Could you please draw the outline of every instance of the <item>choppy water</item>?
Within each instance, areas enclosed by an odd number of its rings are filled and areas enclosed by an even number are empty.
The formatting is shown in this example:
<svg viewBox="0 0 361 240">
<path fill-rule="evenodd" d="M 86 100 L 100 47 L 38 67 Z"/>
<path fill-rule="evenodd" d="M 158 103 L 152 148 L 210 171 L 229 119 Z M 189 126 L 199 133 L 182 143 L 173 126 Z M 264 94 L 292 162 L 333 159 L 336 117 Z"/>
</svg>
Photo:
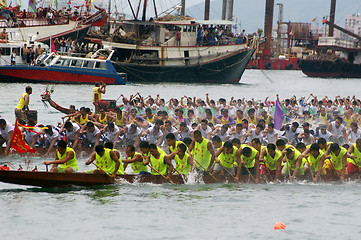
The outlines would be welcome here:
<svg viewBox="0 0 361 240">
<path fill-rule="evenodd" d="M 244 184 L 185 185 L 181 186 L 142 184 L 105 186 L 93 188 L 44 189 L 0 183 L 0 221 L 1 239 L 231 239 L 359 239 L 361 235 L 361 184 L 357 182 L 338 184 L 307 184 L 303 183 L 258 185 Z M 337 96 L 360 95 L 361 79 L 316 79 L 308 78 L 298 71 L 269 71 L 247 70 L 242 80 L 247 85 L 200 85 L 164 84 L 146 85 L 136 84 L 124 86 L 109 86 L 104 98 L 115 99 L 122 93 L 126 96 L 138 92 L 145 96 L 158 94 L 167 99 L 184 95 L 202 97 L 208 92 L 212 98 L 226 97 L 264 99 L 267 95 L 273 98 L 278 92 L 281 98 L 290 97 L 294 94 L 298 96 L 312 94 L 332 97 Z M 91 85 L 56 85 L 53 99 L 61 105 L 91 106 Z M 14 121 L 14 109 L 20 96 L 27 84 L 0 84 L 0 114 L 10 121 Z M 31 109 L 38 109 L 39 123 L 54 124 L 60 120 L 61 114 L 50 108 L 44 108 L 39 95 L 44 91 L 45 85 L 33 84 L 33 92 L 30 103 Z M 25 167 L 24 158 L 13 157 L 0 158 L 0 163 L 11 162 L 16 167 L 21 164 Z M 40 163 L 45 159 L 31 158 L 30 170 L 37 165 L 41 171 L 45 169 Z M 286 230 L 276 231 L 272 228 L 277 221 L 285 222 Z M 81 171 L 88 168 L 81 164 L 85 159 L 80 159 Z"/>
</svg>

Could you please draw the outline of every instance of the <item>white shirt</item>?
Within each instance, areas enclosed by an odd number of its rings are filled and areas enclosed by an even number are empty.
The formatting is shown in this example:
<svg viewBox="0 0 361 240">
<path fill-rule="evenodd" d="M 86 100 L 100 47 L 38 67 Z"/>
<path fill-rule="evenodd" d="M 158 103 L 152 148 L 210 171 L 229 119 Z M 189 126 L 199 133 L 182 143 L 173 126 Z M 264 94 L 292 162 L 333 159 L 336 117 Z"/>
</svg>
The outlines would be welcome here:
<svg viewBox="0 0 361 240">
<path fill-rule="evenodd" d="M 50 135 L 47 133 L 45 133 L 45 136 L 47 140 L 51 142 L 52 140 L 53 142 L 53 139 L 57 138 L 57 139 L 59 138 L 59 134 L 58 131 L 56 131 L 53 127 L 52 131 L 52 135 Z"/>
<path fill-rule="evenodd" d="M 14 127 L 13 126 L 9 121 L 5 120 L 6 121 L 6 125 L 5 129 L 0 129 L 0 136 L 4 138 L 6 141 L 9 133 L 9 132 L 14 130 Z"/>
<path fill-rule="evenodd" d="M 80 128 L 78 124 L 73 124 L 73 129 L 70 133 L 67 129 L 66 132 L 66 136 L 68 140 L 73 141 L 75 140 L 75 137 L 76 133 Z"/>
<path fill-rule="evenodd" d="M 92 132 L 87 131 L 86 136 L 87 140 L 91 143 L 95 143 L 95 139 L 96 135 L 100 133 L 100 129 L 99 131 L 98 127 L 94 126 L 94 131 Z"/>
<path fill-rule="evenodd" d="M 115 139 L 115 137 L 119 130 L 119 127 L 115 125 L 114 126 L 114 130 L 113 132 L 109 131 L 109 127 L 108 129 L 105 133 L 105 135 L 104 133 L 106 139 L 110 141 L 114 141 Z"/>
<path fill-rule="evenodd" d="M 158 130 L 160 131 L 156 132 L 154 131 L 154 127 L 150 127 L 152 128 L 149 128 L 149 134 L 147 134 L 146 138 L 150 145 L 151 144 L 157 144 L 157 142 L 163 135 L 162 131 Z"/>
<path fill-rule="evenodd" d="M 213 131 L 211 129 L 208 125 L 205 131 L 201 126 L 199 129 L 200 133 L 201 131 L 202 137 L 207 138 L 208 134 Z"/>
</svg>

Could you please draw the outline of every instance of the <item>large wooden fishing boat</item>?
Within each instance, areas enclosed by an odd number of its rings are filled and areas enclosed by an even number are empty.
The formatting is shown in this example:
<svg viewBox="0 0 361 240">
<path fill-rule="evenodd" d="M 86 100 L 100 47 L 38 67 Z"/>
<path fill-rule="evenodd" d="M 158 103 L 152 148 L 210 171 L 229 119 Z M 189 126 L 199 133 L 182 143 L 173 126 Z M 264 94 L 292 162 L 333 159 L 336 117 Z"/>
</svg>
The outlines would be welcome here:
<svg viewBox="0 0 361 240">
<path fill-rule="evenodd" d="M 22 171 L 0 170 L 0 182 L 24 185 L 44 187 L 55 187 L 78 186 L 88 186 L 105 185 L 117 183 L 144 183 L 163 184 L 167 183 L 180 184 L 205 184 L 228 183 L 254 183 L 253 177 L 249 176 L 241 176 L 239 182 L 230 176 L 218 175 L 213 176 L 209 175 L 192 175 L 186 176 L 176 175 L 172 175 L 169 181 L 159 175 L 135 175 L 129 174 L 121 175 L 117 175 L 116 181 L 107 175 L 103 174 L 71 173 L 32 172 L 28 171 Z M 328 182 L 339 181 L 339 176 L 329 175 L 331 176 L 321 176 L 320 181 Z M 265 183 L 272 182 L 273 178 L 267 175 L 260 177 L 259 183 Z M 360 175 L 347 175 L 344 181 L 354 181 L 359 179 Z M 296 181 L 312 181 L 312 178 L 308 176 L 298 176 Z M 288 177 L 280 177 L 279 181 L 288 181 Z"/>
</svg>

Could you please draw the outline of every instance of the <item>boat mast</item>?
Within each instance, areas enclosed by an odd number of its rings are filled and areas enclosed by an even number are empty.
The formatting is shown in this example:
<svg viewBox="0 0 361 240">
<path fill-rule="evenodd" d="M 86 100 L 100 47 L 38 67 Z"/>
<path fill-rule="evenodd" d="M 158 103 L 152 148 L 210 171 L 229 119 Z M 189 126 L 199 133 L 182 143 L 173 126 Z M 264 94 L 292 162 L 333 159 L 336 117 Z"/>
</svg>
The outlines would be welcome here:
<svg viewBox="0 0 361 240">
<path fill-rule="evenodd" d="M 233 21 L 233 6 L 234 0 L 228 0 L 228 19 L 229 21 Z"/>
<path fill-rule="evenodd" d="M 331 0 L 330 17 L 330 21 L 328 21 L 332 24 L 329 25 L 329 32 L 328 36 L 331 37 L 333 37 L 334 31 L 334 26 L 333 26 L 335 19 L 335 12 L 336 4 L 336 0 Z"/>
<path fill-rule="evenodd" d="M 277 58 L 281 53 L 281 25 L 283 21 L 283 4 L 281 3 L 277 3 L 277 5 L 279 8 L 278 18 L 277 25 Z"/>
<path fill-rule="evenodd" d="M 144 0 L 143 10 L 142 21 L 145 21 L 146 19 L 146 12 L 147 4 L 147 0 Z"/>
<path fill-rule="evenodd" d="M 222 11 L 222 20 L 226 20 L 226 16 L 227 6 L 227 0 L 223 0 Z"/>
<path fill-rule="evenodd" d="M 131 9 L 134 19 L 137 20 L 137 16 L 136 16 L 132 5 L 130 1 L 131 0 L 128 0 L 128 3 Z"/>
<path fill-rule="evenodd" d="M 265 60 L 270 60 L 271 54 L 271 44 L 272 32 L 273 18 L 274 4 L 274 0 L 266 0 L 265 15 L 264 33 L 265 35 L 266 40 L 265 42 L 265 46 L 263 50 L 262 58 Z"/>
<path fill-rule="evenodd" d="M 210 6 L 210 0 L 205 0 L 205 7 L 204 20 L 209 20 Z"/>
<path fill-rule="evenodd" d="M 185 16 L 185 0 L 182 0 L 181 3 L 181 8 L 182 6 L 181 11 L 181 15 L 184 16 Z"/>
</svg>

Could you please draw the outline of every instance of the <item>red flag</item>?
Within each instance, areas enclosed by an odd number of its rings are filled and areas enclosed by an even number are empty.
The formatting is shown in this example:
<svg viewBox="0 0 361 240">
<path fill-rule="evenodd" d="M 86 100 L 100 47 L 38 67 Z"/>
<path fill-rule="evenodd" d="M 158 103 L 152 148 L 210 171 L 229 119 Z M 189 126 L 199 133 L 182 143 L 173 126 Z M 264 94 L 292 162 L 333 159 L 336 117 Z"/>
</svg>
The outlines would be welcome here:
<svg viewBox="0 0 361 240">
<path fill-rule="evenodd" d="M 316 20 L 316 18 L 315 18 L 311 20 L 313 21 L 311 22 L 315 22 Z"/>
<path fill-rule="evenodd" d="M 23 138 L 23 135 L 18 126 L 18 122 L 16 121 L 11 142 L 11 148 L 15 150 L 19 153 L 24 153 L 28 152 L 35 153 L 36 149 L 31 148 L 25 141 Z"/>
</svg>

